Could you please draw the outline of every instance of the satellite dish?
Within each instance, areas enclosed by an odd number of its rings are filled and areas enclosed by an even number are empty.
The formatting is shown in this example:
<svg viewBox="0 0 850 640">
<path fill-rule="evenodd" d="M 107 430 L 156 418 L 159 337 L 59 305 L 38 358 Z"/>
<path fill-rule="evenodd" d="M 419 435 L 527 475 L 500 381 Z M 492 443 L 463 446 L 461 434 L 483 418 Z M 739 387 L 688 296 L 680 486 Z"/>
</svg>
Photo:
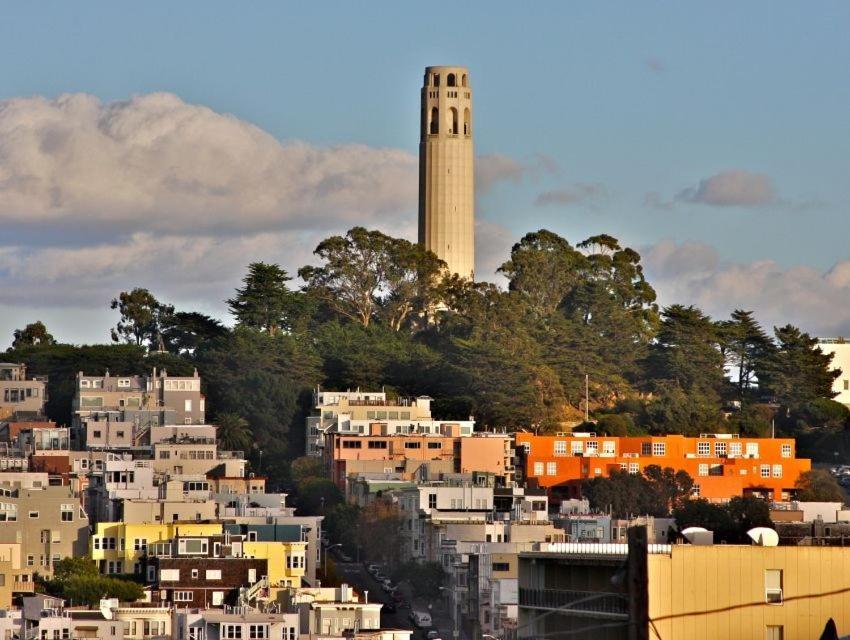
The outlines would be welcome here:
<svg viewBox="0 0 850 640">
<path fill-rule="evenodd" d="M 682 535 L 692 544 L 697 545 L 713 545 L 713 532 L 710 531 L 702 527 L 694 526 L 692 527 L 688 527 L 681 531 Z"/>
<path fill-rule="evenodd" d="M 778 546 L 779 542 L 779 536 L 775 530 L 765 527 L 757 527 L 748 531 L 747 534 L 753 541 L 755 545 L 770 547 Z"/>
</svg>

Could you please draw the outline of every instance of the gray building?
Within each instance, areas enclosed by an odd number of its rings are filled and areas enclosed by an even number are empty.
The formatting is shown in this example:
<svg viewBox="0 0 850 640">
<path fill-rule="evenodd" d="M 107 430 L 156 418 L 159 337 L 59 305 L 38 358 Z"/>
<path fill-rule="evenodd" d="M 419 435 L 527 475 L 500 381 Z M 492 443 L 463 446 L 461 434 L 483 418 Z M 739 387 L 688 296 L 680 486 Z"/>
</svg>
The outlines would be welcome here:
<svg viewBox="0 0 850 640">
<path fill-rule="evenodd" d="M 201 380 L 197 372 L 187 377 L 168 376 L 167 371 L 153 369 L 150 375 L 115 376 L 107 372 L 102 376 L 92 376 L 79 372 L 76 379 L 76 393 L 73 404 L 74 417 L 73 426 L 75 442 L 82 448 L 130 449 L 150 443 L 150 427 L 162 425 L 204 425 L 205 399 L 201 391 Z"/>
</svg>

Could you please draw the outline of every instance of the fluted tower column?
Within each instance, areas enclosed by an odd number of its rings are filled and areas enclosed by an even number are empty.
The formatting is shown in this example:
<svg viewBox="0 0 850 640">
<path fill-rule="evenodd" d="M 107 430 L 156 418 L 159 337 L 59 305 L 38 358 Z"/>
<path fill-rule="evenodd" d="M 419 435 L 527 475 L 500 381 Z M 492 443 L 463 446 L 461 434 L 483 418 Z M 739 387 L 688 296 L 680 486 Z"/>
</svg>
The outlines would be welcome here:
<svg viewBox="0 0 850 640">
<path fill-rule="evenodd" d="M 449 271 L 469 279 L 474 279 L 474 203 L 472 98 L 468 71 L 465 67 L 449 66 L 432 66 L 426 68 L 421 95 L 421 115 L 419 189 L 419 242 L 447 263 Z"/>
</svg>

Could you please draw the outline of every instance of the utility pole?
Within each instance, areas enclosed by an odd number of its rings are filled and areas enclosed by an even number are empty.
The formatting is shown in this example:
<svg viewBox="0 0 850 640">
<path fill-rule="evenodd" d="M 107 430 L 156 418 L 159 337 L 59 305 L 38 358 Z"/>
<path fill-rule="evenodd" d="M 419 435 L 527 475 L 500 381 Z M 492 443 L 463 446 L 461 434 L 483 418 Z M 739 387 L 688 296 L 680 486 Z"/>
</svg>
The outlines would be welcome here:
<svg viewBox="0 0 850 640">
<path fill-rule="evenodd" d="M 628 548 L 627 569 L 627 593 L 629 605 L 629 617 L 628 640 L 649 640 L 648 589 L 648 560 L 647 531 L 646 526 L 634 526 L 627 529 Z"/>
<path fill-rule="evenodd" d="M 589 374 L 585 374 L 585 423 L 589 422 Z"/>
</svg>

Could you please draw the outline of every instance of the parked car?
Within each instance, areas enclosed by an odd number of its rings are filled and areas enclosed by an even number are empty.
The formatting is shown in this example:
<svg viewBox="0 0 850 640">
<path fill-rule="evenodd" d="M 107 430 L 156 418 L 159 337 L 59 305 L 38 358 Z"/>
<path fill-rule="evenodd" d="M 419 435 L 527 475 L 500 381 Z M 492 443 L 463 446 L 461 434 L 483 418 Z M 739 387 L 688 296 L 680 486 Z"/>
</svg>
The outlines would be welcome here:
<svg viewBox="0 0 850 640">
<path fill-rule="evenodd" d="M 418 628 L 430 628 L 432 625 L 432 620 L 430 614 L 426 612 L 418 611 L 411 611 L 409 617 L 413 624 Z"/>
</svg>

